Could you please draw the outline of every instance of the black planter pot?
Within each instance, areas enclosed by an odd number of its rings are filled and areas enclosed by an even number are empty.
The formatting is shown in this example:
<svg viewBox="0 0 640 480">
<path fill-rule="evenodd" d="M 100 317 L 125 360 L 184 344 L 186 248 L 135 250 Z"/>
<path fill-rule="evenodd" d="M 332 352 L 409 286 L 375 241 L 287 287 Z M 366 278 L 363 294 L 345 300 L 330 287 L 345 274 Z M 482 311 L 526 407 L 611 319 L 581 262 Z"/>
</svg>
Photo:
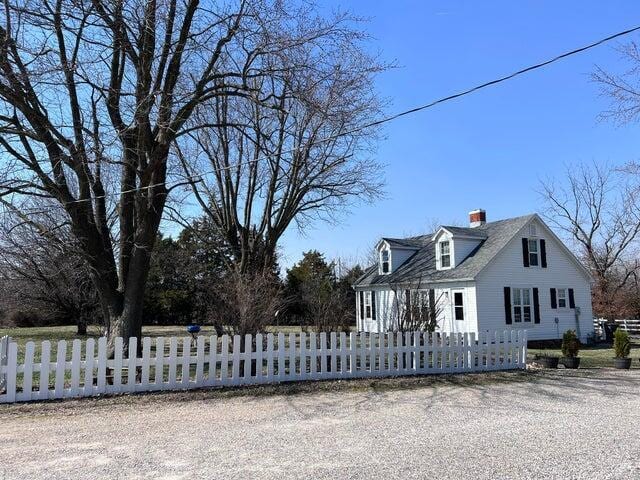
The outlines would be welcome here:
<svg viewBox="0 0 640 480">
<path fill-rule="evenodd" d="M 580 361 L 580 357 L 563 357 L 561 361 L 565 368 L 572 369 L 576 369 L 579 367 Z"/>
<path fill-rule="evenodd" d="M 559 357 L 543 356 L 541 356 L 537 358 L 538 363 L 539 363 L 545 368 L 547 368 L 554 369 L 558 367 L 559 359 Z"/>
<path fill-rule="evenodd" d="M 630 368 L 632 359 L 630 358 L 614 358 L 614 367 L 618 369 L 628 369 Z"/>
</svg>

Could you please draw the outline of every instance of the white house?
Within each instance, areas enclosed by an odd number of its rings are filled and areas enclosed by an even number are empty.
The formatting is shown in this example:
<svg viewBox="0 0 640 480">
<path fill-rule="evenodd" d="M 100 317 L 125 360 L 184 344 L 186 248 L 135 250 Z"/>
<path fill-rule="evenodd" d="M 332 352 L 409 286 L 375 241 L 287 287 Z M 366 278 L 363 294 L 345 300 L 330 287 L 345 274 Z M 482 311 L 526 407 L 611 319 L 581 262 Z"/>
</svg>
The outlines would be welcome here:
<svg viewBox="0 0 640 480">
<path fill-rule="evenodd" d="M 447 332 L 478 332 L 516 328 L 527 328 L 529 340 L 560 339 L 564 330 L 575 329 L 583 342 L 594 331 L 591 303 L 591 277 L 588 271 L 538 215 L 534 214 L 487 223 L 485 210 L 470 211 L 470 227 L 441 226 L 434 234 L 401 239 L 382 238 L 377 245 L 378 264 L 370 267 L 355 283 L 358 330 L 369 332 L 382 332 L 398 329 L 398 319 L 408 314 L 415 315 L 415 310 L 406 306 L 412 302 L 421 302 L 437 321 L 437 330 Z"/>
</svg>

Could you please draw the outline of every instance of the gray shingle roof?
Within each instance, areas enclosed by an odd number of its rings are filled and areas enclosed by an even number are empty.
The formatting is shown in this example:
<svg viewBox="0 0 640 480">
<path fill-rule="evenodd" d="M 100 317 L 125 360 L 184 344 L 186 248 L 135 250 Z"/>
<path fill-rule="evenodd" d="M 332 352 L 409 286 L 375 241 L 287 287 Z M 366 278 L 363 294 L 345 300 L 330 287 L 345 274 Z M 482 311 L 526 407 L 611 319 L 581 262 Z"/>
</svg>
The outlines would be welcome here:
<svg viewBox="0 0 640 480">
<path fill-rule="evenodd" d="M 415 245 L 421 242 L 420 248 L 394 272 L 388 275 L 378 275 L 378 265 L 370 266 L 354 285 L 358 287 L 374 285 L 404 284 L 418 282 L 424 283 L 472 279 L 485 267 L 527 222 L 536 215 L 532 214 L 524 216 L 487 223 L 475 228 L 453 227 L 444 227 L 455 235 L 457 234 L 477 237 L 482 240 L 478 247 L 456 267 L 449 270 L 436 270 L 435 247 L 431 235 L 427 235 L 405 239 L 393 239 L 398 241 L 411 242 Z"/>
<path fill-rule="evenodd" d="M 470 237 L 481 238 L 486 238 L 487 234 L 486 230 L 482 227 L 471 228 L 469 227 L 447 226 L 442 227 L 449 231 L 454 235 L 462 235 Z"/>
<path fill-rule="evenodd" d="M 432 235 L 421 235 L 423 236 L 410 237 L 402 239 L 394 238 L 383 238 L 382 240 L 386 241 L 391 247 L 397 246 L 403 248 L 420 248 L 430 241 Z"/>
</svg>

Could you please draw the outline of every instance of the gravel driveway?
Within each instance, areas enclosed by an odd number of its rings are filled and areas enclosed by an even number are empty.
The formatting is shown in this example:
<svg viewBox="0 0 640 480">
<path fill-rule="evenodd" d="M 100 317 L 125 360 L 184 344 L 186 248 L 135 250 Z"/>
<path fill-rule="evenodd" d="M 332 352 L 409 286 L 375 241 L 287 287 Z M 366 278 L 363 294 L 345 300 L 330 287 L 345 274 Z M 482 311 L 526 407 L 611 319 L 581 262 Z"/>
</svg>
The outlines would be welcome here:
<svg viewBox="0 0 640 480">
<path fill-rule="evenodd" d="M 274 478 L 538 478 L 640 478 L 640 372 L 599 371 L 507 373 L 399 380 L 340 382 L 319 387 L 280 387 L 266 393 L 262 390 L 235 393 L 195 392 L 0 407 L 0 479 L 37 478 Z"/>
</svg>

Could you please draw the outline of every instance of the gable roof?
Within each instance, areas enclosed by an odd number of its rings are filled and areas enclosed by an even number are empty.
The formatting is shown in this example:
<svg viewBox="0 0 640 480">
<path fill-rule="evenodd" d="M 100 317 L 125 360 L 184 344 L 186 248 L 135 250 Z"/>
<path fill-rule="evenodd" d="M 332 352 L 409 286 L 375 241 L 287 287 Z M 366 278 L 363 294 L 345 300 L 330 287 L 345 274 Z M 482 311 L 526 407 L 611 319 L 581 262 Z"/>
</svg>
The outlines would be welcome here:
<svg viewBox="0 0 640 480">
<path fill-rule="evenodd" d="M 474 228 L 460 227 L 442 227 L 454 234 L 477 237 L 482 241 L 457 267 L 447 270 L 436 270 L 435 248 L 432 234 L 400 240 L 404 241 L 421 242 L 421 247 L 405 262 L 392 273 L 385 275 L 379 275 L 377 265 L 370 266 L 365 272 L 353 285 L 357 287 L 376 285 L 403 284 L 421 282 L 425 284 L 458 280 L 472 280 L 507 244 L 536 214 L 524 216 L 487 223 Z"/>
</svg>

